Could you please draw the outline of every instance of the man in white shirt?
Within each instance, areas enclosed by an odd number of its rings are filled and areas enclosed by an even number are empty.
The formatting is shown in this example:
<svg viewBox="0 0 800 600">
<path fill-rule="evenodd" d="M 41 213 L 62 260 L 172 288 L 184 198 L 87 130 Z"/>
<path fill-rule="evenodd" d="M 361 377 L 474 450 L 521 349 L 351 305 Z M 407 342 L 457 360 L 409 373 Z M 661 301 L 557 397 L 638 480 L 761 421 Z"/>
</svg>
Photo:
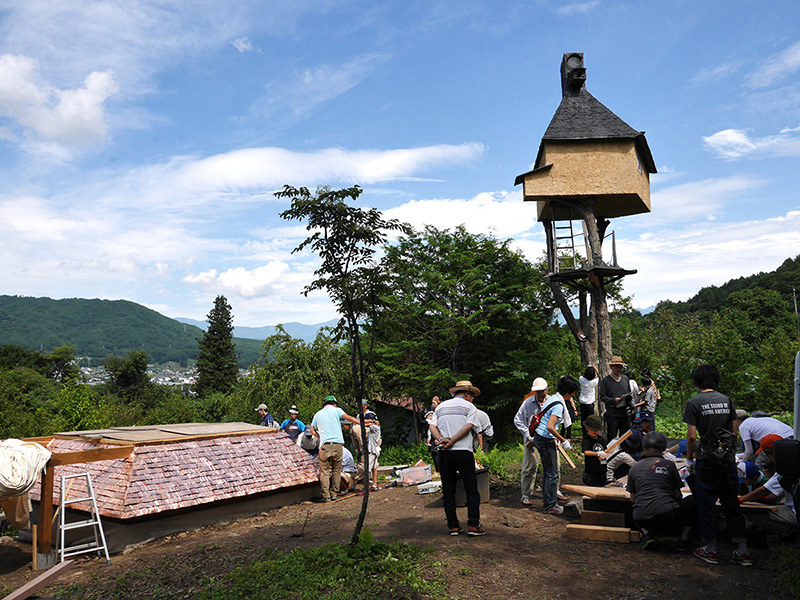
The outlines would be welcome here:
<svg viewBox="0 0 800 600">
<path fill-rule="evenodd" d="M 440 449 L 440 463 L 444 508 L 450 535 L 456 536 L 463 532 L 458 519 L 455 498 L 457 478 L 460 473 L 465 489 L 468 514 L 468 523 L 467 536 L 479 536 L 487 534 L 480 522 L 480 494 L 478 489 L 471 434 L 474 428 L 479 425 L 476 408 L 471 401 L 480 394 L 480 390 L 468 381 L 459 381 L 449 390 L 455 397 L 442 403 L 435 409 L 436 423 L 430 425 L 433 439 Z"/>
<path fill-rule="evenodd" d="M 529 431 L 530 422 L 532 417 L 541 411 L 542 403 L 547 399 L 548 383 L 544 378 L 538 377 L 532 382 L 531 392 L 523 401 L 514 419 L 514 424 L 523 436 L 523 457 L 521 473 L 521 504 L 528 506 L 532 505 L 531 497 L 534 492 L 534 484 L 540 461 L 540 455 L 533 443 L 533 439 Z"/>
<path fill-rule="evenodd" d="M 771 417 L 749 417 L 746 411 L 739 409 L 736 411 L 737 417 L 733 423 L 734 433 L 738 432 L 743 442 L 745 451 L 743 460 L 751 460 L 755 454 L 762 439 L 768 435 L 777 435 L 784 439 L 793 438 L 793 429 L 788 425 L 778 420 Z"/>
</svg>

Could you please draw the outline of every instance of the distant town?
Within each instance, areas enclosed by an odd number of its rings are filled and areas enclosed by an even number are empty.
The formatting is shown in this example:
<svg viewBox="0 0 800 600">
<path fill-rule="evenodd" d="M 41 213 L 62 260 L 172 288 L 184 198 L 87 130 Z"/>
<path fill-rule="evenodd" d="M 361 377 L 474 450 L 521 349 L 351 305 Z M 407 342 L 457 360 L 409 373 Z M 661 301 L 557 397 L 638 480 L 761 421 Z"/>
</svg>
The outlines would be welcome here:
<svg viewBox="0 0 800 600">
<path fill-rule="evenodd" d="M 195 366 L 182 367 L 178 362 L 170 362 L 163 365 L 149 364 L 147 368 L 147 373 L 153 383 L 177 388 L 183 390 L 195 384 L 197 374 Z M 108 382 L 108 374 L 102 366 L 82 366 L 81 371 L 88 385 L 100 385 Z M 248 370 L 240 369 L 240 377 L 247 376 Z M 77 358 L 76 362 L 80 363 L 82 358 Z"/>
</svg>

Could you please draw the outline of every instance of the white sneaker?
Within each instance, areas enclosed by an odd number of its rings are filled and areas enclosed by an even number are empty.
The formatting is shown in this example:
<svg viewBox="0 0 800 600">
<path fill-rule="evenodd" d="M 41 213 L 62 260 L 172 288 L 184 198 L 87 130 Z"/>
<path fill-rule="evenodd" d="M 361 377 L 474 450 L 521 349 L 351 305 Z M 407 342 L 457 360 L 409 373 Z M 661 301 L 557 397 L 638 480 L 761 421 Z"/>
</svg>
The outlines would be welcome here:
<svg viewBox="0 0 800 600">
<path fill-rule="evenodd" d="M 528 496 L 522 496 L 521 501 L 522 504 L 527 506 L 532 504 L 532 502 Z"/>
<path fill-rule="evenodd" d="M 562 515 L 564 511 L 563 507 L 559 506 L 560 505 L 555 505 L 554 507 L 549 510 L 545 511 L 544 510 L 545 514 L 560 515 Z"/>
</svg>

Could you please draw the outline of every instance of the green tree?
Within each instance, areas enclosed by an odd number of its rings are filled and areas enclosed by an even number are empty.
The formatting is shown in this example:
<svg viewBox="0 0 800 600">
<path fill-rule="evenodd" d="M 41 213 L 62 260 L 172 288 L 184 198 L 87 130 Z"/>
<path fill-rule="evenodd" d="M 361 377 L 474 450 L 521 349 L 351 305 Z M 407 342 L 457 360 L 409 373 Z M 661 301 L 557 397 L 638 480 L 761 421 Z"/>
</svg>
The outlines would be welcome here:
<svg viewBox="0 0 800 600">
<path fill-rule="evenodd" d="M 386 239 L 388 231 L 406 231 L 407 227 L 396 220 L 386 220 L 376 208 L 362 209 L 349 205 L 347 201 L 356 201 L 363 191 L 359 186 L 337 190 L 321 186 L 313 194 L 306 187 L 296 188 L 287 185 L 274 196 L 291 200 L 291 208 L 281 213 L 281 218 L 308 222 L 305 228 L 313 233 L 294 249 L 293 253 L 309 248 L 322 259 L 322 264 L 315 272 L 316 279 L 303 290 L 305 295 L 316 290 L 326 290 L 341 316 L 338 329 L 346 335 L 351 355 L 350 365 L 355 398 L 361 415 L 360 405 L 365 396 L 368 373 L 373 357 L 373 338 L 369 335 L 365 347 L 362 343 L 362 328 L 364 324 L 373 321 L 383 286 L 379 270 L 374 260 L 375 251 Z M 370 488 L 366 486 L 360 514 L 351 542 L 356 545 L 365 518 Z M 362 420 L 362 436 L 366 440 L 366 431 Z M 365 471 L 369 469 L 368 456 L 365 456 Z"/>
<path fill-rule="evenodd" d="M 114 355 L 109 356 L 104 363 L 104 368 L 109 376 L 108 388 L 113 393 L 118 394 L 129 400 L 143 400 L 147 391 L 153 385 L 147 372 L 148 358 L 146 352 L 139 350 L 132 350 L 124 358 Z"/>
<path fill-rule="evenodd" d="M 501 241 L 491 236 L 469 234 L 463 226 L 450 230 L 440 230 L 429 226 L 422 232 L 410 232 L 395 244 L 386 246 L 381 268 L 388 288 L 375 323 L 378 359 L 376 366 L 383 390 L 422 399 L 444 394 L 455 380 L 469 378 L 482 389 L 480 401 L 491 403 L 495 410 L 503 408 L 515 412 L 532 378 L 539 375 L 556 377 L 580 368 L 577 358 L 576 346 L 558 334 L 554 319 L 555 307 L 549 289 L 543 283 L 543 273 L 511 247 L 511 240 Z M 513 415 L 496 413 L 498 420 L 510 420 Z M 566 354 L 558 354 L 563 347 L 572 348 Z"/>
<path fill-rule="evenodd" d="M 199 343 L 199 353 L 197 359 L 197 377 L 195 390 L 201 397 L 216 392 L 228 393 L 233 389 L 238 378 L 238 362 L 233 341 L 233 318 L 231 312 L 231 307 L 224 296 L 220 295 L 215 298 L 214 306 L 207 316 L 208 327 Z"/>
</svg>

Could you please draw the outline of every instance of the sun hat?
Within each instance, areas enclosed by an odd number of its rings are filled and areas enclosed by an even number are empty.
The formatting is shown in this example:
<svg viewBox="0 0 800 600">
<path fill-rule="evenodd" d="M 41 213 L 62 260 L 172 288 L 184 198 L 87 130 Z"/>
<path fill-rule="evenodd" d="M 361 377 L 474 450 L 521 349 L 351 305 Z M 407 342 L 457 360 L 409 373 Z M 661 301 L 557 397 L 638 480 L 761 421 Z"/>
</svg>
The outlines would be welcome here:
<svg viewBox="0 0 800 600">
<path fill-rule="evenodd" d="M 651 423 L 654 421 L 654 417 L 650 411 L 641 411 L 634 421 L 636 423 L 640 423 L 645 420 Z"/>
<path fill-rule="evenodd" d="M 584 420 L 584 424 L 585 428 L 595 431 L 600 431 L 602 427 L 602 423 L 601 418 L 597 415 L 592 414 Z"/>
<path fill-rule="evenodd" d="M 531 391 L 545 391 L 548 387 L 547 381 L 543 377 L 538 377 L 534 379 L 531 387 Z"/>
<path fill-rule="evenodd" d="M 610 366 L 617 365 L 623 366 L 623 367 L 628 365 L 622 360 L 622 358 L 618 355 L 614 355 L 609 363 Z"/>
<path fill-rule="evenodd" d="M 323 406 L 331 404 L 338 404 L 338 402 L 334 396 L 333 395 L 329 395 L 324 399 Z"/>
<path fill-rule="evenodd" d="M 454 394 L 460 391 L 464 391 L 469 392 L 472 396 L 476 397 L 480 395 L 480 391 L 477 387 L 473 386 L 471 382 L 467 380 L 463 380 L 457 382 L 455 386 L 449 389 L 450 393 Z"/>
<path fill-rule="evenodd" d="M 259 412 L 257 411 L 262 410 L 267 411 L 268 409 L 267 405 L 263 403 L 262 402 L 255 410 L 255 412 Z"/>
</svg>

